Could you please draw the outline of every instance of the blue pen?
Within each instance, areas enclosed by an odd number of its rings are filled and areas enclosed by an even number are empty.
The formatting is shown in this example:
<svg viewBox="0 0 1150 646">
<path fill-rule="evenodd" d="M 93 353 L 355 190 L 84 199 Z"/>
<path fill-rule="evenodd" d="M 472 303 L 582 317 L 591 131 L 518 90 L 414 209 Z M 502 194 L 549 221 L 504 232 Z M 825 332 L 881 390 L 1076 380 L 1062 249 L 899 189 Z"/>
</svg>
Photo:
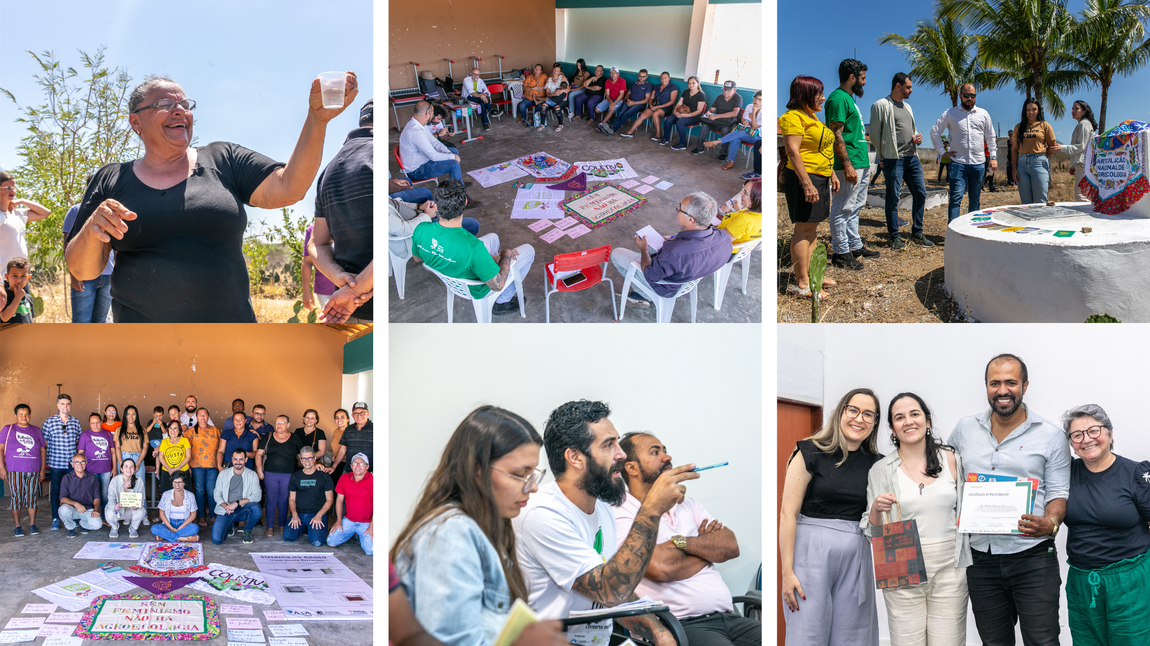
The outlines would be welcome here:
<svg viewBox="0 0 1150 646">
<path fill-rule="evenodd" d="M 699 467 L 692 470 L 693 472 L 697 472 L 715 468 L 729 465 L 729 462 L 724 462 L 703 467 Z"/>
</svg>

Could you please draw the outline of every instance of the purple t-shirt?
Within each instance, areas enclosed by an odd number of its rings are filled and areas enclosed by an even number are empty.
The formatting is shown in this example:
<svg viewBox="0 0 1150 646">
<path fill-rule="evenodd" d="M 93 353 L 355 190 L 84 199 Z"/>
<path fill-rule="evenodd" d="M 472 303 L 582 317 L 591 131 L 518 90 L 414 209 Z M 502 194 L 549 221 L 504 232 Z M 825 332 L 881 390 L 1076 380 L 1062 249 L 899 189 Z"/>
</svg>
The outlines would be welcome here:
<svg viewBox="0 0 1150 646">
<path fill-rule="evenodd" d="M 102 429 L 98 432 L 93 432 L 89 428 L 81 434 L 77 447 L 77 451 L 83 451 L 87 461 L 87 471 L 94 474 L 110 473 L 112 468 L 114 441 L 112 434 Z"/>
<path fill-rule="evenodd" d="M 21 427 L 14 424 L 10 424 L 0 429 L 0 443 L 5 446 L 4 456 L 7 469 L 14 472 L 31 473 L 38 472 L 42 469 L 41 452 L 46 447 L 40 427 L 35 426 Z"/>
<path fill-rule="evenodd" d="M 314 283 L 313 293 L 328 296 L 334 294 L 336 288 L 332 282 L 313 265 Z M 305 231 L 303 256 L 308 257 L 307 247 L 312 235 L 314 225 L 309 225 Z"/>
</svg>

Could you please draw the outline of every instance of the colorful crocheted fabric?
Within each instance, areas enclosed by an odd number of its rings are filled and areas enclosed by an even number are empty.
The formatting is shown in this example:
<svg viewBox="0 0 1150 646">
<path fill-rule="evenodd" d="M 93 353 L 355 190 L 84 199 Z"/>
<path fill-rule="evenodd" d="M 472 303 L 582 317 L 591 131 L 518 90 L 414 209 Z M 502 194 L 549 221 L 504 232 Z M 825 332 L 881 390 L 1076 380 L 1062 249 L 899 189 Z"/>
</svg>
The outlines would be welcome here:
<svg viewBox="0 0 1150 646">
<path fill-rule="evenodd" d="M 1111 215 L 1123 214 L 1150 192 L 1150 183 L 1145 175 L 1146 139 L 1150 124 L 1128 119 L 1094 139 L 1088 147 L 1085 160 L 1086 168 L 1078 188 L 1092 203 L 1096 212 Z"/>
</svg>

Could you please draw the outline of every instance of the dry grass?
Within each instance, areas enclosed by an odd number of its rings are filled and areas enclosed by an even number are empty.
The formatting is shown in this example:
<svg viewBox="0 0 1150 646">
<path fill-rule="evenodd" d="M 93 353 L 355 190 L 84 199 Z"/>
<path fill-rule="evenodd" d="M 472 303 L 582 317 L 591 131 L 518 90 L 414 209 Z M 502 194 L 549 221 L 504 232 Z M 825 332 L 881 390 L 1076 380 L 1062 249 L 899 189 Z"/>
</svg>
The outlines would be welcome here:
<svg viewBox="0 0 1150 646">
<path fill-rule="evenodd" d="M 944 290 L 944 244 L 947 225 L 947 207 L 943 206 L 926 210 L 924 218 L 924 235 L 937 245 L 927 249 L 908 243 L 903 251 L 891 252 L 886 231 L 884 210 L 880 207 L 865 207 L 860 214 L 860 234 L 866 246 L 883 254 L 878 258 L 864 260 L 865 268 L 859 272 L 828 266 L 827 275 L 839 284 L 825 289 L 829 296 L 820 304 L 820 321 L 881 323 L 898 322 L 962 322 L 968 320 Z M 779 192 L 777 199 L 777 230 L 779 266 L 777 270 L 778 322 L 811 322 L 811 303 L 809 299 L 787 294 L 787 287 L 795 283 L 789 256 L 789 244 L 793 231 L 788 215 L 784 196 Z M 1004 163 L 996 174 L 996 192 L 982 191 L 981 208 L 1017 204 L 1021 201 L 1017 188 L 1006 188 Z M 1060 201 L 1073 201 L 1072 179 L 1064 167 L 1052 169 L 1053 183 L 1048 199 Z M 937 166 L 934 162 L 923 165 L 928 189 L 946 188 L 946 180 L 936 183 Z M 830 249 L 829 224 L 824 223 L 819 226 L 818 239 Z M 911 219 L 908 212 L 899 212 L 904 220 Z M 964 197 L 962 211 L 966 213 L 968 201 Z M 904 241 L 909 237 L 904 226 Z"/>
</svg>

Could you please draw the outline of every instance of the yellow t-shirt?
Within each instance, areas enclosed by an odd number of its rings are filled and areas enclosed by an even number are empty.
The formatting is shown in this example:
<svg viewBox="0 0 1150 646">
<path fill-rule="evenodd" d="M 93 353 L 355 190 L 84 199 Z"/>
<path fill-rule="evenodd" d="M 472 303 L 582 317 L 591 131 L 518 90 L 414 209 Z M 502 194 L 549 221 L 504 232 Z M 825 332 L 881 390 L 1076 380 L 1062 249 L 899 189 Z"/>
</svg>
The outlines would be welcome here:
<svg viewBox="0 0 1150 646">
<path fill-rule="evenodd" d="M 820 121 L 799 110 L 789 110 L 778 119 L 780 129 L 784 137 L 790 135 L 801 135 L 800 153 L 807 173 L 830 177 L 833 171 L 833 147 L 834 139 L 833 132 Z M 795 170 L 788 156 L 787 167 Z"/>
<path fill-rule="evenodd" d="M 172 443 L 167 436 L 161 441 L 160 452 L 161 461 L 169 470 L 173 469 L 182 462 L 190 454 L 191 450 L 190 442 L 186 439 L 181 437 L 176 443 Z M 181 471 L 186 471 L 190 468 L 186 464 Z"/>
<path fill-rule="evenodd" d="M 725 230 L 734 237 L 733 244 L 740 244 L 761 238 L 762 214 L 747 210 L 740 210 L 724 218 L 717 228 Z"/>
</svg>

